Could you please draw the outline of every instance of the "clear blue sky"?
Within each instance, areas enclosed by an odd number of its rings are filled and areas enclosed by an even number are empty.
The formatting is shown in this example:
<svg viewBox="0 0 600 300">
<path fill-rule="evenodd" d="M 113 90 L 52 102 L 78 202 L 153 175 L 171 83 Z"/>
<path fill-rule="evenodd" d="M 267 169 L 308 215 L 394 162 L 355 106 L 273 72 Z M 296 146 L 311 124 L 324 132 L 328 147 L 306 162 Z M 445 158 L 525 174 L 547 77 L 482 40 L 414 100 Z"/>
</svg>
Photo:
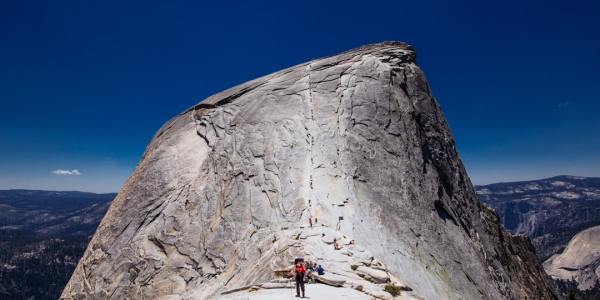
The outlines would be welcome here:
<svg viewBox="0 0 600 300">
<path fill-rule="evenodd" d="M 600 2 L 596 1 L 347 1 L 210 1 L 214 6 L 195 1 L 3 1 L 0 6 L 0 188 L 29 188 L 95 191 L 116 191 L 134 168 L 151 136 L 166 120 L 211 94 L 240 83 L 304 61 L 332 54 L 365 44 L 389 40 L 401 40 L 417 46 L 418 59 L 451 126 L 461 154 L 473 181 L 479 183 L 536 178 L 561 174 L 600 176 Z M 77 169 L 81 175 L 58 175 L 51 171 Z"/>
</svg>

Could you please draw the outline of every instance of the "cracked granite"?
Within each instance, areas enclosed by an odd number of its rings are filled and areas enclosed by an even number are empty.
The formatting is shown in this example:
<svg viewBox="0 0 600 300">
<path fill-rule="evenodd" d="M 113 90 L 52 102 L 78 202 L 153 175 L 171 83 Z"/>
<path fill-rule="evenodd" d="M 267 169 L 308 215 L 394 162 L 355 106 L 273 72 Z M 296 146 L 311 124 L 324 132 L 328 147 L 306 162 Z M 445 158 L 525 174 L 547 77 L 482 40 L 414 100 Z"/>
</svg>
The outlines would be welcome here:
<svg viewBox="0 0 600 300">
<path fill-rule="evenodd" d="M 325 264 L 335 278 L 323 279 L 358 290 L 358 286 L 371 297 L 387 299 L 380 284 L 387 282 L 410 287 L 415 298 L 440 299 L 555 299 L 551 286 L 526 238 L 510 235 L 501 227 L 497 215 L 480 204 L 458 155 L 448 126 L 416 61 L 415 49 L 400 42 L 387 42 L 354 49 L 340 54 L 295 66 L 251 81 L 211 96 L 167 122 L 157 133 L 147 148 L 137 168 L 122 188 L 99 227 L 62 295 L 61 299 L 202 299 L 224 297 L 223 292 L 276 284 L 294 257 L 303 256 Z M 337 251 L 328 243 L 333 236 L 355 240 L 356 244 Z M 313 228 L 307 228 L 309 217 L 315 219 Z"/>
</svg>

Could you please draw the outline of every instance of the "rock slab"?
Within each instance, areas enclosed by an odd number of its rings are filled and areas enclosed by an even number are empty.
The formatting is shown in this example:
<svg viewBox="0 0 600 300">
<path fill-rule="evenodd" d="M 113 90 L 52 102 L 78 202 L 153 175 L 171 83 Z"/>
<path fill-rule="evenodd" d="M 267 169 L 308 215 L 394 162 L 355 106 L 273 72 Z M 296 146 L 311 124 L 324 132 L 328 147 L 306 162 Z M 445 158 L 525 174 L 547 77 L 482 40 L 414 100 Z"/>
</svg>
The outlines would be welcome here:
<svg viewBox="0 0 600 300">
<path fill-rule="evenodd" d="M 553 256 L 544 262 L 544 267 L 547 273 L 554 278 L 567 281 L 574 280 L 580 290 L 589 290 L 600 284 L 600 226 L 596 226 L 578 233 L 568 244 L 566 248 L 561 254 Z"/>
</svg>

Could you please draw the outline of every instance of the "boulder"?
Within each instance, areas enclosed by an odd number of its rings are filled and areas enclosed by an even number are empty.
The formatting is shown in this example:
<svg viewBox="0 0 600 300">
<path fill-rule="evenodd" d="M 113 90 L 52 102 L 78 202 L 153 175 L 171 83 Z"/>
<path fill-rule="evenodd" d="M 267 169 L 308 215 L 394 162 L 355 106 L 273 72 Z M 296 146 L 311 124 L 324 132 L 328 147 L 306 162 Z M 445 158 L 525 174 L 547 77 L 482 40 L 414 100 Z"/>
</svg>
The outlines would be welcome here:
<svg viewBox="0 0 600 300">
<path fill-rule="evenodd" d="M 360 266 L 356 269 L 356 273 L 363 276 L 366 280 L 372 281 L 376 283 L 386 283 L 390 281 L 390 277 L 388 273 L 385 271 L 368 267 L 364 266 Z"/>
<path fill-rule="evenodd" d="M 318 282 L 332 286 L 338 287 L 342 287 L 346 282 L 346 278 L 341 276 L 329 273 L 325 273 L 324 275 L 313 274 L 313 279 L 314 279 Z"/>
</svg>

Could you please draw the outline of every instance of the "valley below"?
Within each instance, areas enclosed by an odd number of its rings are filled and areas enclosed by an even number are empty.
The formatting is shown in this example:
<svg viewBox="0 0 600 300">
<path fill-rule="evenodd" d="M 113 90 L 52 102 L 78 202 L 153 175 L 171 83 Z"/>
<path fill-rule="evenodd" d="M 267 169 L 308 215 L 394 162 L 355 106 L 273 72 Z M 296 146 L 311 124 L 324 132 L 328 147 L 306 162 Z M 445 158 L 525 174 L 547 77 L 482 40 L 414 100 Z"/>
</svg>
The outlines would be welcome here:
<svg viewBox="0 0 600 300">
<path fill-rule="evenodd" d="M 57 299 L 77 264 L 89 241 L 115 194 L 97 194 L 78 192 L 63 192 L 28 190 L 0 190 L 0 299 Z"/>
<path fill-rule="evenodd" d="M 527 236 L 535 247 L 537 256 L 544 265 L 546 272 L 554 278 L 563 293 L 577 295 L 577 299 L 600 299 L 600 253 L 598 227 L 600 223 L 600 178 L 591 178 L 572 176 L 558 176 L 546 179 L 529 181 L 493 184 L 475 187 L 481 201 L 495 210 L 499 215 L 505 227 L 513 233 Z"/>
</svg>

